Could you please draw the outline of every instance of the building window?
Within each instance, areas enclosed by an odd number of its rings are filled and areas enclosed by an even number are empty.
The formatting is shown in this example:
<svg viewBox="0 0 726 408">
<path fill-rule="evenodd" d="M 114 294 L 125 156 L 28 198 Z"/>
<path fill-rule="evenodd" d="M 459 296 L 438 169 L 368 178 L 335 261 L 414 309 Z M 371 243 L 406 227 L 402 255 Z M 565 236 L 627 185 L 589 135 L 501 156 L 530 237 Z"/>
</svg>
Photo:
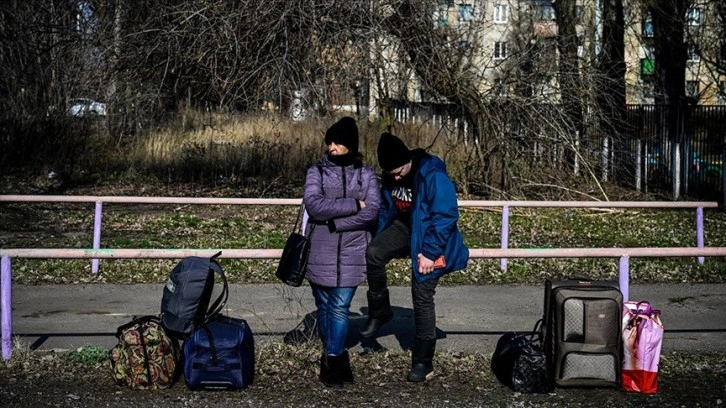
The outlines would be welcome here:
<svg viewBox="0 0 726 408">
<path fill-rule="evenodd" d="M 696 7 L 692 7 L 687 10 L 686 21 L 689 26 L 700 26 L 702 23 L 702 12 L 701 8 Z"/>
<path fill-rule="evenodd" d="M 687 61 L 690 62 L 699 62 L 700 60 L 700 51 L 698 46 L 694 44 L 689 44 L 688 47 L 688 57 Z"/>
<path fill-rule="evenodd" d="M 493 58 L 496 60 L 501 60 L 506 58 L 507 56 L 507 43 L 505 42 L 495 42 L 494 47 L 494 53 Z"/>
<path fill-rule="evenodd" d="M 543 81 L 533 85 L 533 94 L 541 96 L 548 96 L 552 95 L 556 93 L 556 89 L 552 84 L 550 79 L 544 79 Z"/>
<path fill-rule="evenodd" d="M 646 11 L 643 18 L 642 25 L 642 36 L 645 37 L 650 38 L 654 36 L 654 31 L 653 20 L 651 11 Z"/>
<path fill-rule="evenodd" d="M 688 97 L 698 99 L 700 91 L 699 88 L 699 82 L 697 81 L 686 81 L 686 94 Z"/>
<path fill-rule="evenodd" d="M 497 96 L 504 97 L 508 96 L 508 87 L 504 80 L 498 78 L 494 80 L 494 81 L 492 89 L 492 93 Z"/>
<path fill-rule="evenodd" d="M 506 4 L 496 4 L 494 7 L 494 22 L 497 23 L 507 23 L 508 21 L 508 5 Z"/>
<path fill-rule="evenodd" d="M 655 76 L 646 76 L 642 78 L 643 89 L 642 89 L 643 97 L 649 98 L 653 98 L 655 95 Z"/>
<path fill-rule="evenodd" d="M 577 51 L 577 56 L 580 58 L 584 58 L 585 54 L 585 41 L 584 36 L 578 36 L 577 39 L 578 44 Z"/>
<path fill-rule="evenodd" d="M 650 59 L 654 59 L 655 57 L 655 46 L 652 44 L 644 44 L 643 47 L 643 53 L 645 57 L 646 58 Z"/>
<path fill-rule="evenodd" d="M 434 24 L 435 28 L 447 27 L 449 25 L 448 16 L 449 12 L 449 8 L 448 4 L 444 3 L 439 3 L 434 13 Z"/>
<path fill-rule="evenodd" d="M 726 104 L 726 81 L 720 81 L 719 84 L 719 89 L 718 100 L 720 104 Z"/>
<path fill-rule="evenodd" d="M 461 22 L 466 22 L 470 21 L 474 19 L 473 9 L 473 5 L 471 4 L 459 4 L 458 20 Z"/>
<path fill-rule="evenodd" d="M 533 3 L 534 12 L 534 16 L 535 20 L 542 21 L 555 21 L 555 10 L 552 1 L 548 0 L 534 0 Z"/>
<path fill-rule="evenodd" d="M 644 76 L 650 76 L 654 74 L 655 70 L 655 61 L 654 59 L 646 58 L 642 58 L 640 61 L 641 71 L 641 75 Z"/>
<path fill-rule="evenodd" d="M 585 11 L 584 6 L 580 5 L 576 5 L 575 8 L 575 12 L 577 24 L 582 24 L 584 20 Z"/>
<path fill-rule="evenodd" d="M 653 45 L 643 45 L 643 52 L 644 58 L 641 58 L 640 62 L 641 72 L 641 76 L 647 76 L 655 74 L 655 50 Z"/>
</svg>

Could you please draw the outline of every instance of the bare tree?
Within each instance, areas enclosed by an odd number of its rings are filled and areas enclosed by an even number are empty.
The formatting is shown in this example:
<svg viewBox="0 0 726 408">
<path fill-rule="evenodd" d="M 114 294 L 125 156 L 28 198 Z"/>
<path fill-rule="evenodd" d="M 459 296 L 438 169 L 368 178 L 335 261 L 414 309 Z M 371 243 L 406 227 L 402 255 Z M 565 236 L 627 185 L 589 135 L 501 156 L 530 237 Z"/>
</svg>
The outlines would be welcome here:
<svg viewBox="0 0 726 408">
<path fill-rule="evenodd" d="M 587 60 L 580 54 L 581 36 L 575 28 L 579 23 L 576 2 L 556 2 L 556 13 L 542 11 L 525 2 L 497 2 L 492 19 L 490 6 L 478 20 L 467 22 L 466 29 L 436 26 L 434 17 L 444 2 L 432 1 L 390 1 L 379 7 L 380 16 L 372 20 L 383 22 L 382 28 L 397 41 L 422 88 L 433 90 L 437 96 L 460 107 L 471 128 L 475 141 L 465 147 L 471 158 L 466 174 L 458 178 L 466 183 L 482 183 L 492 190 L 500 189 L 510 194 L 527 194 L 548 185 L 558 185 L 566 190 L 574 168 L 584 170 L 593 185 L 598 185 L 599 127 L 622 119 L 622 110 L 612 111 L 619 102 L 610 98 L 614 85 L 621 102 L 624 98 L 624 86 L 622 52 L 622 16 L 615 15 L 622 3 L 612 1 L 607 47 L 609 54 L 598 66 L 594 57 Z M 583 109 L 596 120 L 584 118 Z M 592 123 L 587 134 L 584 123 Z M 462 49 L 460 40 L 465 40 L 466 48 Z"/>
<path fill-rule="evenodd" d="M 60 165 L 71 168 L 78 161 L 81 139 L 90 130 L 91 122 L 67 121 L 68 99 L 83 96 L 97 98 L 98 78 L 87 74 L 88 66 L 93 63 L 93 54 L 88 33 L 90 21 L 79 17 L 79 2 L 53 0 L 49 1 L 9 1 L 0 3 L 0 96 L 0 128 L 3 135 L 0 158 L 0 163 L 6 166 L 29 163 L 40 168 Z"/>
<path fill-rule="evenodd" d="M 341 86 L 348 92 L 355 83 L 366 76 L 365 65 L 357 62 L 365 53 L 351 51 L 365 43 L 361 13 L 356 12 L 360 5 L 320 1 L 290 2 L 279 0 L 264 2 L 255 1 L 195 0 L 178 3 L 152 3 L 129 0 L 105 0 L 97 5 L 102 24 L 101 36 L 110 69 L 108 73 L 110 82 L 119 81 L 119 96 L 126 100 L 116 102 L 126 107 L 147 104 L 157 113 L 172 111 L 184 106 L 209 110 L 228 110 L 241 111 L 258 109 L 268 100 L 284 110 L 294 92 L 303 92 L 312 104 L 333 97 Z"/>
<path fill-rule="evenodd" d="M 726 75 L 726 2 L 713 0 L 702 0 L 691 4 L 691 8 L 687 11 L 686 20 L 685 40 L 689 51 L 689 63 L 695 77 L 703 78 L 706 86 L 702 89 L 698 96 L 702 99 L 712 100 L 719 97 L 723 100 L 726 96 L 721 88 L 722 76 Z"/>
<path fill-rule="evenodd" d="M 389 0 L 342 2 L 326 0 L 287 1 L 221 0 L 190 0 L 182 2 L 148 2 L 137 0 L 74 0 L 43 3 L 50 12 L 32 16 L 33 8 L 17 1 L 2 5 L 4 33 L 22 33 L 32 39 L 9 38 L 0 59 L 0 68 L 12 75 L 33 75 L 34 94 L 63 98 L 81 93 L 105 100 L 109 104 L 108 130 L 120 140 L 186 109 L 239 111 L 256 110 L 272 104 L 283 113 L 295 95 L 301 95 L 322 113 L 356 99 L 360 105 L 371 80 L 385 113 L 387 99 L 410 98 L 416 92 L 419 99 L 453 104 L 461 111 L 468 133 L 443 142 L 447 151 L 463 151 L 460 179 L 465 190 L 472 186 L 521 196 L 553 184 L 567 191 L 572 182 L 598 183 L 600 128 L 616 129 L 621 116 L 622 60 L 620 52 L 621 0 L 605 1 L 602 11 L 604 31 L 596 36 L 604 53 L 582 53 L 584 30 L 593 23 L 580 21 L 576 1 L 537 4 L 517 1 L 457 3 L 435 0 Z M 28 94 L 21 81 L 6 80 L 0 91 L 19 101 Z M 573 173 L 586 174 L 588 179 L 572 180 Z M 15 60 L 22 61 L 23 69 L 12 67 Z M 13 48 L 31 42 L 38 47 Z M 50 9 L 61 4 L 63 11 Z"/>
</svg>

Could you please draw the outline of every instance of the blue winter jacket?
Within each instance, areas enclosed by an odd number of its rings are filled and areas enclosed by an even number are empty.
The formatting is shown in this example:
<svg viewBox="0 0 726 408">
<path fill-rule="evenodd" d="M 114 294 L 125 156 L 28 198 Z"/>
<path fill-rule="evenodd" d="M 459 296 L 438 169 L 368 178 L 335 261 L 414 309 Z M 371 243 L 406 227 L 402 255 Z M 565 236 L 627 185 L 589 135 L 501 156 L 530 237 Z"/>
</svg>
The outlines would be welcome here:
<svg viewBox="0 0 726 408">
<path fill-rule="evenodd" d="M 412 196 L 413 200 L 411 211 L 411 255 L 413 277 L 420 282 L 439 277 L 451 272 L 463 269 L 468 265 L 469 251 L 457 226 L 459 215 L 457 197 L 454 184 L 448 176 L 444 162 L 437 157 L 426 153 L 420 149 L 415 149 L 412 154 L 421 156 L 419 168 L 414 177 Z M 396 218 L 396 211 L 391 194 L 392 182 L 390 176 L 384 176 L 381 195 L 382 199 L 378 222 L 378 232 L 390 226 Z M 440 255 L 444 255 L 446 267 L 425 275 L 419 273 L 417 257 L 420 252 L 430 260 L 436 260 Z"/>
<path fill-rule="evenodd" d="M 366 266 L 365 253 L 375 227 L 380 206 L 380 194 L 377 176 L 372 168 L 360 165 L 338 166 L 329 161 L 327 155 L 307 171 L 303 201 L 310 218 L 306 228 L 306 234 L 311 238 L 311 244 L 307 267 L 306 276 L 311 283 L 328 287 L 356 287 L 365 280 Z M 359 210 L 357 200 L 365 201 L 366 207 Z"/>
</svg>

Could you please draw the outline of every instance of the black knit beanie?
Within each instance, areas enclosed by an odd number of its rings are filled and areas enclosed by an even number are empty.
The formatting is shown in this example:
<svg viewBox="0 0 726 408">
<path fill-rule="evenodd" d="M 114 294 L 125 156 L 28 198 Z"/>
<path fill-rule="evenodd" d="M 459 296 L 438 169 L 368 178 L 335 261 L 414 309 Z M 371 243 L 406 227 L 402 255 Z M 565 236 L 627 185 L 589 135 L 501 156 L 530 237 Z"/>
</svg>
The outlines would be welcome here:
<svg viewBox="0 0 726 408">
<path fill-rule="evenodd" d="M 382 169 L 387 172 L 400 167 L 408 163 L 411 159 L 409 149 L 401 139 L 389 133 L 383 133 L 380 138 L 377 149 L 378 159 L 379 164 Z"/>
<path fill-rule="evenodd" d="M 345 116 L 332 125 L 326 132 L 325 139 L 325 143 L 329 144 L 333 142 L 345 146 L 351 153 L 358 153 L 359 142 L 358 138 L 359 136 L 358 129 L 355 120 L 351 117 Z"/>
</svg>

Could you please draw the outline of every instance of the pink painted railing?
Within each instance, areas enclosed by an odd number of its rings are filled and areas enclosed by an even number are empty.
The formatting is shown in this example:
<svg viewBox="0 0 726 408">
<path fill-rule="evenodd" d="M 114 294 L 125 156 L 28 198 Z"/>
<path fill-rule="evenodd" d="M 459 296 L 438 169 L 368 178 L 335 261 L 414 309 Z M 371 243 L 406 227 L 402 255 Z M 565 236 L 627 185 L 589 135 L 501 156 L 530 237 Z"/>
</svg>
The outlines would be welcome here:
<svg viewBox="0 0 726 408">
<path fill-rule="evenodd" d="M 152 204 L 186 204 L 209 205 L 297 205 L 301 204 L 301 199 L 266 199 L 244 198 L 205 198 L 183 197 L 145 197 L 123 196 L 73 196 L 29 195 L 0 195 L 0 202 L 46 202 L 69 203 L 95 203 L 94 227 L 92 248 L 101 249 L 102 211 L 103 203 Z M 646 208 L 650 209 L 661 208 L 696 208 L 696 246 L 700 248 L 704 246 L 703 208 L 718 208 L 718 202 L 682 202 L 612 201 L 498 201 L 474 200 L 459 200 L 459 207 L 502 208 L 501 235 L 500 240 L 502 249 L 508 248 L 509 238 L 509 220 L 510 210 L 515 207 L 522 208 Z M 97 274 L 99 267 L 98 258 L 93 258 L 92 263 L 92 272 Z M 500 267 L 504 272 L 507 268 L 507 258 L 501 258 Z M 698 260 L 701 265 L 704 261 L 702 256 Z"/>
<path fill-rule="evenodd" d="M 506 258 L 619 258 L 619 282 L 625 300 L 629 297 L 629 257 L 697 257 L 702 264 L 705 256 L 726 256 L 726 247 L 704 248 L 703 208 L 718 208 L 717 202 L 647 202 L 543 201 L 484 201 L 464 200 L 459 202 L 459 207 L 502 207 L 501 249 L 470 249 L 470 258 L 501 258 L 501 269 L 506 270 Z M 578 248 L 508 249 L 510 207 L 535 208 L 696 208 L 696 247 L 662 248 Z M 203 198 L 167 197 L 83 196 L 0 195 L 0 202 L 36 202 L 95 203 L 93 249 L 54 249 L 32 248 L 0 249 L 1 264 L 0 279 L 0 297 L 3 358 L 9 359 L 12 352 L 11 275 L 11 258 L 56 258 L 91 259 L 94 273 L 98 272 L 98 260 L 103 258 L 124 259 L 177 259 L 189 256 L 210 256 L 220 249 L 100 249 L 102 210 L 103 203 L 168 204 L 247 205 L 299 205 L 302 199 Z M 222 249 L 222 258 L 253 259 L 275 259 L 280 257 L 281 249 Z"/>
</svg>

